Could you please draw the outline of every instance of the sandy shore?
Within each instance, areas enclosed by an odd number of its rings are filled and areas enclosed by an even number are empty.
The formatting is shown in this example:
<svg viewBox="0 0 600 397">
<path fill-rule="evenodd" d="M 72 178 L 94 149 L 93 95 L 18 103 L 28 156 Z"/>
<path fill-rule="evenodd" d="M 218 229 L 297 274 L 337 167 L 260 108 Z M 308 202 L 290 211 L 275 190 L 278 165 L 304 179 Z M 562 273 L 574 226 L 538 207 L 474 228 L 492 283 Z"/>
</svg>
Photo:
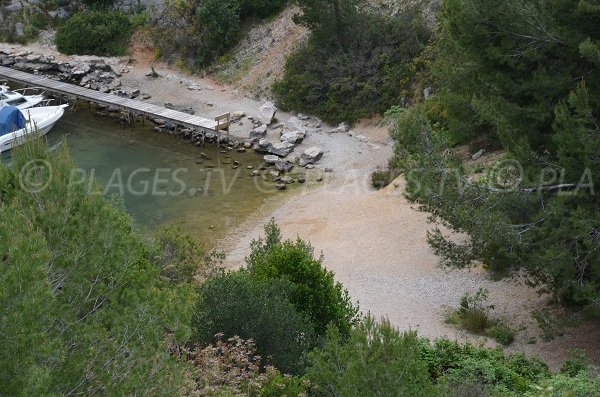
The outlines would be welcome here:
<svg viewBox="0 0 600 397">
<path fill-rule="evenodd" d="M 444 323 L 445 312 L 458 306 L 459 298 L 466 292 L 474 292 L 482 286 L 490 291 L 490 304 L 497 306 L 492 315 L 520 330 L 508 351 L 522 351 L 540 356 L 556 370 L 572 348 L 585 348 L 590 356 L 600 362 L 600 328 L 596 323 L 569 330 L 562 336 L 548 343 L 541 341 L 539 329 L 531 316 L 532 310 L 545 306 L 545 299 L 517 280 L 494 282 L 480 269 L 465 271 L 448 271 L 437 266 L 438 261 L 427 246 L 426 235 L 431 226 L 427 221 L 427 214 L 420 212 L 402 196 L 402 181 L 382 191 L 374 191 L 369 185 L 369 175 L 377 167 L 386 163 L 392 154 L 392 143 L 386 128 L 366 121 L 355 127 L 354 132 L 367 138 L 360 140 L 345 133 L 333 134 L 311 131 L 297 153 L 309 146 L 321 146 L 326 154 L 317 167 L 325 178 L 323 182 L 295 190 L 294 194 L 286 193 L 285 199 L 272 202 L 235 228 L 220 245 L 226 252 L 230 268 L 242 266 L 251 240 L 261 235 L 263 226 L 271 217 L 275 218 L 285 236 L 292 239 L 298 236 L 312 243 L 317 252 L 322 251 L 325 257 L 325 264 L 346 287 L 365 313 L 369 311 L 377 316 L 386 316 L 401 329 L 416 329 L 422 335 L 430 338 L 443 337 L 480 342 L 493 345 L 492 341 L 468 334 Z M 150 102 L 162 105 L 166 102 L 191 107 L 200 115 L 211 116 L 227 111 L 243 111 L 249 115 L 256 115 L 261 103 L 243 96 L 240 92 L 212 80 L 184 74 L 166 65 L 156 63 L 155 68 L 162 77 L 157 79 L 145 77 L 151 62 L 142 54 L 137 54 L 132 65 L 124 58 L 112 58 L 110 62 L 127 70 L 122 79 L 124 85 L 151 95 Z M 250 129 L 248 120 L 234 128 L 234 134 L 245 137 Z M 53 53 L 51 48 L 36 46 L 28 48 L 36 52 Z M 278 112 L 277 118 L 284 122 L 290 118 L 291 114 Z M 198 84 L 202 90 L 187 90 L 189 84 Z M 334 169 L 332 173 L 322 173 L 325 167 Z"/>
</svg>

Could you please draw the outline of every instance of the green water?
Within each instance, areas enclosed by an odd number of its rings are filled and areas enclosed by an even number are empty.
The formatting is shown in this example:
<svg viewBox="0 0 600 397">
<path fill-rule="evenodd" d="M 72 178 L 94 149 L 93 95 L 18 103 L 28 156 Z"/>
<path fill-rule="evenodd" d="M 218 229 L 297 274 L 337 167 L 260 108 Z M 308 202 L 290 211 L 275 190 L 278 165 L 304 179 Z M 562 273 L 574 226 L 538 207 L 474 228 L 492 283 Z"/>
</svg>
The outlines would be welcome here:
<svg viewBox="0 0 600 397">
<path fill-rule="evenodd" d="M 148 121 L 144 127 L 139 121 L 134 127 L 125 125 L 116 119 L 96 114 L 88 110 L 79 110 L 75 112 L 69 110 L 47 136 L 50 147 L 60 144 L 65 138 L 68 143 L 72 157 L 81 169 L 80 173 L 94 176 L 106 195 L 122 195 L 126 209 L 138 224 L 149 229 L 175 222 L 212 248 L 215 242 L 270 198 L 277 194 L 272 183 L 265 182 L 259 177 L 253 177 L 247 166 L 258 167 L 262 162 L 262 158 L 250 150 L 246 153 L 229 152 L 224 154 L 214 145 L 198 148 L 168 134 L 154 132 Z M 234 170 L 233 161 L 240 161 L 240 166 Z M 208 157 L 199 164 L 202 152 Z"/>
</svg>

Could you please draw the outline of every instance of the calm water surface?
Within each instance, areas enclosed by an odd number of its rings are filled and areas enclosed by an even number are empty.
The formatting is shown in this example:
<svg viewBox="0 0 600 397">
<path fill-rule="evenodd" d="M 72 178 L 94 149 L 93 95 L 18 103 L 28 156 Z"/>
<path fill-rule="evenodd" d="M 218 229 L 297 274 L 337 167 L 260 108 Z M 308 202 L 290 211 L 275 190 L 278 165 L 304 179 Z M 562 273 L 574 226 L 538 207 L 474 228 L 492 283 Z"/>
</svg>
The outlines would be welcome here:
<svg viewBox="0 0 600 397">
<path fill-rule="evenodd" d="M 140 122 L 134 127 L 124 125 L 116 119 L 99 115 L 89 110 L 79 110 L 75 112 L 69 110 L 47 136 L 50 146 L 59 145 L 64 139 L 68 143 L 72 157 L 85 175 L 93 174 L 106 195 L 122 195 L 126 208 L 138 224 L 149 229 L 171 223 L 177 223 L 211 247 L 233 227 L 269 199 L 277 194 L 272 183 L 263 182 L 260 177 L 252 177 L 247 165 L 256 168 L 262 163 L 262 158 L 253 152 L 242 153 L 232 152 L 223 155 L 214 145 L 198 148 L 171 135 L 154 132 L 149 122 L 144 127 Z M 240 161 L 240 167 L 233 169 L 233 161 Z M 201 160 L 201 153 L 209 158 Z"/>
</svg>

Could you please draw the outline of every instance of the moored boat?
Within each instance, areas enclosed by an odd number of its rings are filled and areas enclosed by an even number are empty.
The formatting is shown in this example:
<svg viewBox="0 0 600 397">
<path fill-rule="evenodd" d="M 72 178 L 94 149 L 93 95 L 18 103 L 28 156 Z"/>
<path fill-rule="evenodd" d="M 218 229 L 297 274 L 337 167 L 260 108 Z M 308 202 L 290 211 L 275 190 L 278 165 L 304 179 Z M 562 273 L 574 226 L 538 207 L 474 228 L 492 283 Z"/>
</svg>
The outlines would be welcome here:
<svg viewBox="0 0 600 397">
<path fill-rule="evenodd" d="M 14 107 L 6 106 L 0 109 L 0 152 L 6 151 L 25 142 L 28 137 L 35 136 L 42 136 L 48 133 L 48 132 L 64 114 L 64 109 L 69 105 L 36 107 L 22 110 Z"/>
</svg>

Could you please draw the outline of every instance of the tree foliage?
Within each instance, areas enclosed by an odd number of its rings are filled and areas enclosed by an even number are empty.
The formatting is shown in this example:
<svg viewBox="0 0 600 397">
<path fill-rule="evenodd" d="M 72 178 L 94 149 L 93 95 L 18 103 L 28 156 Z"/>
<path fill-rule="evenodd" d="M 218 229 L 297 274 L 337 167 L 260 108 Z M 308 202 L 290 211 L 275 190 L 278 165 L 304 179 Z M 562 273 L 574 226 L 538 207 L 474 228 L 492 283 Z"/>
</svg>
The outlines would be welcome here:
<svg viewBox="0 0 600 397">
<path fill-rule="evenodd" d="M 307 371 L 307 375 L 313 385 L 313 396 L 343 396 L 347 397 L 378 396 L 405 396 L 426 397 L 435 396 L 435 390 L 427 372 L 425 363 L 421 357 L 420 343 L 414 332 L 401 334 L 387 321 L 377 322 L 369 315 L 353 329 L 347 343 L 343 343 L 337 330 L 331 328 L 327 333 L 328 338 L 322 350 L 315 350 L 310 357 L 310 365 Z"/>
<path fill-rule="evenodd" d="M 394 134 L 397 141 L 395 165 L 405 172 L 409 186 L 409 197 L 420 202 L 433 217 L 455 231 L 468 234 L 471 238 L 465 243 L 457 243 L 436 229 L 429 234 L 429 241 L 444 264 L 461 267 L 480 261 L 497 274 L 510 275 L 525 269 L 529 282 L 552 294 L 558 302 L 600 313 L 600 267 L 597 198 L 595 191 L 600 171 L 597 160 L 600 103 L 598 93 L 600 78 L 596 49 L 600 33 L 600 8 L 587 1 L 529 1 L 450 0 L 445 2 L 440 19 L 441 30 L 434 49 L 431 77 L 437 91 L 435 96 L 401 114 Z M 465 142 L 502 150 L 505 157 L 486 166 L 482 175 L 477 175 L 454 153 L 453 145 Z"/>
<path fill-rule="evenodd" d="M 299 312 L 289 300 L 289 296 L 293 294 L 294 286 L 283 280 L 263 282 L 253 278 L 247 271 L 242 270 L 223 274 L 209 279 L 200 288 L 194 318 L 195 338 L 200 342 L 206 344 L 213 342 L 216 334 L 222 334 L 226 338 L 238 336 L 244 339 L 253 338 L 256 343 L 257 350 L 262 357 L 271 357 L 273 365 L 287 373 L 300 373 L 304 367 L 305 353 L 315 345 L 314 326 L 306 315 Z"/>
<path fill-rule="evenodd" d="M 286 5 L 288 0 L 169 0 L 162 15 L 158 17 L 158 23 L 154 30 L 155 37 L 160 49 L 161 56 L 170 61 L 176 61 L 193 69 L 203 68 L 209 65 L 217 59 L 238 42 L 242 34 L 242 22 L 254 17 L 265 18 L 279 11 Z"/>
<path fill-rule="evenodd" d="M 76 13 L 59 27 L 56 34 L 55 42 L 59 51 L 69 55 L 91 55 L 110 56 L 125 55 L 127 48 L 127 42 L 129 38 L 131 29 L 131 25 L 127 16 L 121 12 L 96 9 Z"/>
<path fill-rule="evenodd" d="M 40 139 L 14 150 L 10 167 L 0 164 L 0 236 L 0 265 L 2 272 L 0 331 L 0 394 L 15 396 L 27 395 L 46 396 L 82 394 L 131 395 L 178 395 L 182 382 L 182 369 L 169 351 L 169 345 L 185 342 L 190 334 L 190 288 L 175 286 L 160 276 L 160 270 L 154 259 L 157 248 L 139 234 L 122 208 L 106 201 L 98 194 L 86 194 L 87 182 L 73 183 L 73 165 L 65 149 L 49 154 L 45 143 Z"/>
<path fill-rule="evenodd" d="M 292 283 L 290 300 L 298 310 L 306 314 L 316 328 L 316 334 L 324 335 L 329 324 L 333 324 L 343 336 L 349 335 L 350 329 L 357 319 L 358 307 L 353 304 L 347 292 L 341 283 L 335 281 L 333 272 L 326 270 L 322 263 L 323 258 L 315 258 L 313 248 L 307 243 L 300 239 L 283 241 L 279 229 L 272 219 L 265 227 L 265 238 L 253 241 L 251 245 L 251 253 L 247 259 L 248 268 L 254 278 L 267 282 L 274 282 L 281 279 Z"/>
<path fill-rule="evenodd" d="M 275 84 L 274 91 L 282 108 L 315 113 L 328 122 L 353 121 L 377 113 L 384 113 L 390 106 L 402 103 L 402 98 L 409 95 L 414 71 L 411 65 L 413 58 L 421 52 L 430 36 L 419 3 L 406 3 L 395 15 L 384 15 L 371 11 L 359 10 L 360 1 L 352 0 L 323 1 L 319 0 L 302 0 L 298 2 L 304 13 L 295 20 L 311 28 L 311 37 L 306 45 L 291 56 L 286 63 L 284 78 Z"/>
</svg>

